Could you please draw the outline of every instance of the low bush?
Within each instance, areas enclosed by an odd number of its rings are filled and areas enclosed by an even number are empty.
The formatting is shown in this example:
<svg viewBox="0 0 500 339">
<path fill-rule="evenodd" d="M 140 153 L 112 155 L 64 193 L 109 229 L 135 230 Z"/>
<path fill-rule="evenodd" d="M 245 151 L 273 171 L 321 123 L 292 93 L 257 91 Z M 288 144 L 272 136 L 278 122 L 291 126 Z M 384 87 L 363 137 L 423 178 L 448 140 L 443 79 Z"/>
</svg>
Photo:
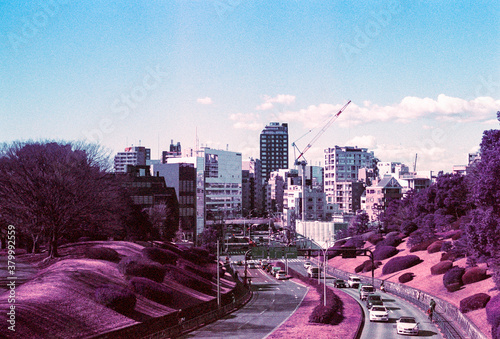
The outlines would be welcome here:
<svg viewBox="0 0 500 339">
<path fill-rule="evenodd" d="M 398 281 L 401 283 L 405 283 L 410 281 L 413 280 L 414 276 L 414 274 L 410 272 L 408 272 L 399 276 Z"/>
<path fill-rule="evenodd" d="M 486 268 L 477 267 L 467 268 L 462 278 L 462 280 L 464 284 L 470 284 L 484 280 L 490 277 L 487 273 L 487 272 Z"/>
<path fill-rule="evenodd" d="M 184 260 L 185 259 L 180 259 L 177 264 L 178 267 L 184 270 L 190 271 L 191 272 L 203 278 L 208 280 L 212 280 L 212 279 L 217 273 L 214 268 L 213 273 L 208 269 L 202 266 L 194 264 L 190 261 Z"/>
<path fill-rule="evenodd" d="M 500 294 L 498 294 L 490 299 L 486 306 L 486 310 L 487 318 L 488 323 L 492 325 L 492 327 L 499 327 L 500 325 Z"/>
<path fill-rule="evenodd" d="M 127 313 L 132 312 L 136 304 L 136 298 L 135 294 L 131 291 L 127 289 L 117 285 L 113 285 L 109 284 L 97 288 L 95 292 L 95 298 L 97 302 L 120 313 Z"/>
<path fill-rule="evenodd" d="M 385 239 L 384 238 L 381 234 L 377 233 L 372 233 L 374 234 L 370 234 L 367 238 L 367 241 L 374 245 L 375 245 L 381 241 Z"/>
<path fill-rule="evenodd" d="M 117 262 L 120 260 L 120 256 L 118 252 L 115 250 L 110 248 L 98 246 L 88 248 L 86 252 L 86 257 L 92 259 L 100 260 L 104 260 L 112 262 Z"/>
<path fill-rule="evenodd" d="M 388 245 L 384 246 L 380 246 L 375 249 L 373 253 L 374 259 L 375 260 L 383 260 L 391 257 L 395 255 L 399 252 L 396 247 Z"/>
<path fill-rule="evenodd" d="M 443 277 L 443 283 L 445 287 L 449 292 L 453 292 L 459 290 L 463 285 L 462 277 L 465 271 L 465 269 L 457 266 L 452 268 L 445 273 Z"/>
<path fill-rule="evenodd" d="M 162 284 L 151 280 L 147 278 L 135 277 L 129 280 L 133 291 L 151 300 L 161 304 L 165 305 L 169 304 L 172 300 L 173 290 Z"/>
<path fill-rule="evenodd" d="M 329 288 L 326 289 L 326 306 L 324 306 L 324 294 L 323 285 L 321 284 L 317 286 L 317 290 L 321 297 L 320 300 L 320 304 L 315 307 L 309 318 L 309 322 L 316 323 L 324 324 L 337 325 L 342 322 L 344 318 L 343 313 L 343 304 L 341 299 Z"/>
<path fill-rule="evenodd" d="M 363 247 L 365 242 L 363 240 L 361 237 L 355 237 L 347 240 L 343 246 L 344 247 L 350 247 L 361 248 Z"/>
<path fill-rule="evenodd" d="M 418 230 L 418 226 L 413 222 L 408 221 L 404 221 L 400 228 L 402 233 L 403 233 L 407 236 L 408 236 L 415 231 Z"/>
<path fill-rule="evenodd" d="M 362 270 L 363 273 L 367 272 L 371 272 L 372 270 L 372 261 L 370 260 L 366 260 L 364 266 Z M 373 271 L 382 265 L 382 262 L 378 261 L 374 261 L 373 266 Z"/>
<path fill-rule="evenodd" d="M 159 263 L 160 264 L 168 264 L 175 265 L 177 260 L 179 256 L 178 254 L 170 250 L 165 249 L 156 247 L 146 247 L 142 249 L 142 255 L 146 258 Z"/>
<path fill-rule="evenodd" d="M 396 257 L 391 259 L 383 266 L 382 271 L 383 275 L 392 273 L 400 271 L 414 266 L 422 262 L 422 261 L 418 256 L 414 255 L 408 255 L 406 256 Z"/>
<path fill-rule="evenodd" d="M 410 248 L 410 253 L 416 252 L 419 251 L 423 251 L 427 250 L 428 246 L 429 246 L 434 242 L 437 240 L 433 238 L 434 239 L 428 239 L 421 242 L 415 245 Z"/>
<path fill-rule="evenodd" d="M 451 249 L 452 251 L 453 245 L 451 241 L 444 241 L 442 245 L 440 251 L 443 252 L 449 252 Z"/>
<path fill-rule="evenodd" d="M 432 275 L 437 275 L 444 274 L 453 267 L 453 262 L 448 260 L 444 261 L 441 261 L 438 263 L 432 266 L 430 270 Z"/>
<path fill-rule="evenodd" d="M 429 254 L 436 253 L 440 251 L 441 251 L 441 247 L 442 247 L 444 242 L 440 240 L 433 242 L 432 244 L 427 247 L 427 251 Z"/>
<path fill-rule="evenodd" d="M 461 257 L 456 251 L 452 250 L 441 254 L 441 258 L 440 261 L 451 260 L 449 261 L 454 261 Z"/>
<path fill-rule="evenodd" d="M 121 260 L 118 265 L 119 271 L 123 274 L 128 277 L 142 277 L 150 279 L 158 282 L 162 282 L 165 276 L 165 268 L 158 263 L 139 256 L 133 257 L 126 257 Z"/>
<path fill-rule="evenodd" d="M 485 308 L 491 297 L 488 294 L 484 293 L 478 293 L 473 295 L 472 295 L 461 300 L 460 303 L 460 310 L 462 313 L 466 313 L 472 311 L 483 308 Z"/>
<path fill-rule="evenodd" d="M 377 248 L 383 246 L 388 246 L 397 247 L 402 241 L 403 240 L 399 237 L 397 236 L 387 236 L 384 240 L 380 241 L 376 246 Z M 392 231 L 391 233 L 393 233 Z"/>
<path fill-rule="evenodd" d="M 354 271 L 356 272 L 354 273 L 359 273 L 363 271 L 365 264 L 365 262 L 363 262 L 363 263 L 355 267 Z"/>
</svg>

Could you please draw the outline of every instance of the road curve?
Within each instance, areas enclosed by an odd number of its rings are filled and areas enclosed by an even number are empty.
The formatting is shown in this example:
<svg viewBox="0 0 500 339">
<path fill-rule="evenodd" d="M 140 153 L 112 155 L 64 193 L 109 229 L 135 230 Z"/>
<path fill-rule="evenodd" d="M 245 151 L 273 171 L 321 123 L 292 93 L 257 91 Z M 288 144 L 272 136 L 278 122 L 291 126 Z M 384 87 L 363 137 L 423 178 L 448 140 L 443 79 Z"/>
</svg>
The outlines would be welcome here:
<svg viewBox="0 0 500 339">
<path fill-rule="evenodd" d="M 295 312 L 307 292 L 307 287 L 302 286 L 287 280 L 277 280 L 260 269 L 253 269 L 248 271 L 252 278 L 252 289 L 254 293 L 251 301 L 242 308 L 211 324 L 205 326 L 195 331 L 189 333 L 181 337 L 182 338 L 263 338 L 270 334 Z"/>
</svg>

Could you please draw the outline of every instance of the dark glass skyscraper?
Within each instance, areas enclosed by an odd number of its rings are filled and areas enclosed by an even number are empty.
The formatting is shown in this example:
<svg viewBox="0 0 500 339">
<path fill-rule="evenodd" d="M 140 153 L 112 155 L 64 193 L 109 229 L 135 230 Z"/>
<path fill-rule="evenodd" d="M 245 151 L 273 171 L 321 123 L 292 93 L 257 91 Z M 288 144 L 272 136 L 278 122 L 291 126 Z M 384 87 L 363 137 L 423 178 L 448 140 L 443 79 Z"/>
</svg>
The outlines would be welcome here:
<svg viewBox="0 0 500 339">
<path fill-rule="evenodd" d="M 270 173 L 279 169 L 287 169 L 289 161 L 288 154 L 288 124 L 286 123 L 279 124 L 278 122 L 272 122 L 263 129 L 260 135 L 260 156 L 262 167 L 262 177 L 265 182 L 269 181 Z"/>
</svg>

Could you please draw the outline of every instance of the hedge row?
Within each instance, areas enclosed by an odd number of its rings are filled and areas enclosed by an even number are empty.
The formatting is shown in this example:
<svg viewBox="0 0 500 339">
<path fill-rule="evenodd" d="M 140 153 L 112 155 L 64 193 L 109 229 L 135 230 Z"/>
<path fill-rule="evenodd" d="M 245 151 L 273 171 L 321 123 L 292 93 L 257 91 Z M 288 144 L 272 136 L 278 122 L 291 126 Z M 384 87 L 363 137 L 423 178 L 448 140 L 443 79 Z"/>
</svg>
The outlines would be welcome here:
<svg viewBox="0 0 500 339">
<path fill-rule="evenodd" d="M 120 313 L 126 314 L 133 311 L 136 304 L 136 298 L 135 294 L 131 291 L 127 289 L 120 286 L 111 284 L 107 284 L 97 288 L 95 291 L 95 297 L 97 302 Z"/>
<path fill-rule="evenodd" d="M 132 256 L 130 257 L 126 257 L 121 260 L 118 265 L 119 271 L 127 277 L 142 277 L 147 278 L 153 280 L 157 282 L 162 282 L 164 279 L 166 270 L 163 266 L 158 263 L 139 256 Z"/>
</svg>

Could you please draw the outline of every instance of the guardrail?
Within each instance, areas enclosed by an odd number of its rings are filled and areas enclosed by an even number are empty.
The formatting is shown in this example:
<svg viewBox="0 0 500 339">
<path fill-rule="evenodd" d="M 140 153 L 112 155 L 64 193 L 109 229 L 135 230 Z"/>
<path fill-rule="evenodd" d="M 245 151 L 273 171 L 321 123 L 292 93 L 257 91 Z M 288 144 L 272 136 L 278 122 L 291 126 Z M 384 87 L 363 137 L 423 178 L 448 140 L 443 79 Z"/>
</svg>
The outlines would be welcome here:
<svg viewBox="0 0 500 339">
<path fill-rule="evenodd" d="M 426 292 L 401 284 L 388 281 L 384 281 L 384 286 L 386 291 L 396 295 L 416 305 L 424 311 L 429 307 L 430 300 L 434 299 L 437 303 L 434 315 L 434 319 L 446 338 L 451 339 L 461 339 L 465 338 L 478 339 L 486 339 L 487 337 L 455 306 L 441 299 Z M 328 267 L 327 273 L 340 278 L 347 280 L 352 273 L 333 268 Z M 373 279 L 361 275 L 357 275 L 363 283 L 371 284 Z M 375 287 L 380 287 L 382 280 L 378 279 L 374 279 Z M 460 327 L 460 331 L 456 329 L 451 322 L 450 319 Z"/>
<path fill-rule="evenodd" d="M 143 338 L 148 339 L 177 337 L 182 334 L 196 329 L 202 326 L 217 320 L 239 308 L 248 302 L 252 296 L 252 290 L 244 288 L 238 278 L 233 274 L 238 285 L 232 291 L 225 294 L 222 303 L 226 305 L 218 307 L 216 300 L 211 300 L 204 303 L 198 304 L 186 309 L 160 317 L 147 320 L 143 322 L 90 337 L 94 339 Z M 193 317 L 188 317 L 193 314 L 200 315 Z M 236 298 L 237 290 L 241 291 Z M 233 270 L 229 269 L 230 273 Z"/>
</svg>

